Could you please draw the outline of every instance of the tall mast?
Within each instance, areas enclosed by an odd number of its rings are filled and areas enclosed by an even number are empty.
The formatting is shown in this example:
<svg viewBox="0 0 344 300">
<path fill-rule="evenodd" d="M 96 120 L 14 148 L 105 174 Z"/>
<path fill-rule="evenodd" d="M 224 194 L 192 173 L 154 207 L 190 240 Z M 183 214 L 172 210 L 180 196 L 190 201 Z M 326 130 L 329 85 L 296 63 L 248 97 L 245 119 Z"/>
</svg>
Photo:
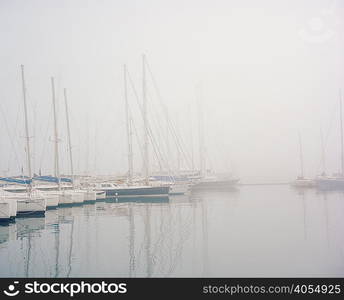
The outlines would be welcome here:
<svg viewBox="0 0 344 300">
<path fill-rule="evenodd" d="M 147 107 L 146 86 L 146 79 L 145 60 L 145 56 L 143 53 L 142 58 L 142 82 L 143 102 L 143 112 L 144 132 L 144 139 L 143 160 L 143 168 L 145 180 L 145 184 L 148 185 L 149 183 L 149 163 L 148 142 L 148 128 L 147 111 Z"/>
<path fill-rule="evenodd" d="M 27 104 L 26 97 L 26 89 L 24 71 L 24 65 L 21 65 L 22 85 L 23 98 L 24 106 L 25 129 L 26 137 L 26 147 L 27 159 L 28 171 L 28 175 L 29 179 L 32 179 L 31 159 L 30 144 L 30 140 L 28 124 Z M 30 187 L 31 189 L 32 184 L 31 182 Z"/>
<path fill-rule="evenodd" d="M 299 144 L 299 148 L 300 162 L 300 166 L 301 178 L 305 177 L 304 176 L 304 172 L 303 157 L 303 152 L 302 143 L 301 136 L 300 132 L 298 132 Z"/>
<path fill-rule="evenodd" d="M 71 137 L 70 126 L 69 115 L 69 111 L 67 97 L 67 90 L 68 89 L 64 88 L 64 94 L 65 106 L 66 118 L 67 126 L 68 142 L 69 154 L 70 162 L 71 174 L 72 184 L 74 188 L 74 172 L 73 161 L 72 150 Z"/>
<path fill-rule="evenodd" d="M 191 105 L 192 104 L 189 104 L 188 111 L 188 113 L 190 117 L 190 138 L 191 154 L 191 168 L 193 172 L 194 170 L 194 153 L 193 136 L 193 117 L 191 113 L 192 112 Z"/>
<path fill-rule="evenodd" d="M 344 176 L 344 145 L 343 128 L 343 124 L 342 107 L 342 94 L 340 89 L 340 91 L 340 110 L 340 127 L 341 145 L 341 175 Z"/>
<path fill-rule="evenodd" d="M 133 162 L 132 141 L 132 134 L 131 119 L 129 109 L 128 97 L 127 92 L 127 68 L 125 64 L 123 68 L 124 76 L 124 97 L 125 101 L 126 119 L 127 142 L 128 146 L 128 182 L 131 186 L 132 183 L 133 175 Z"/>
<path fill-rule="evenodd" d="M 52 95 L 53 110 L 54 118 L 54 132 L 55 152 L 55 175 L 57 178 L 58 188 L 60 191 L 61 187 L 60 180 L 59 163 L 59 159 L 58 142 L 58 132 L 57 123 L 56 108 L 55 89 L 54 78 L 52 77 L 51 76 Z"/>
<path fill-rule="evenodd" d="M 177 170 L 178 174 L 180 174 L 181 168 L 181 150 L 179 146 L 178 148 L 178 144 L 176 148 L 177 152 Z M 179 119 L 177 114 L 176 119 L 176 133 L 179 137 L 180 136 L 179 125 Z"/>
<path fill-rule="evenodd" d="M 322 173 L 320 174 L 324 175 L 326 174 L 326 170 L 325 153 L 325 146 L 323 133 L 322 128 L 320 128 L 321 144 L 321 153 L 322 169 Z"/>
<path fill-rule="evenodd" d="M 204 129 L 203 110 L 203 106 L 202 97 L 200 92 L 199 90 L 198 99 L 198 115 L 199 143 L 200 166 L 200 175 L 203 176 L 205 175 L 205 161 L 204 157 L 205 153 L 204 138 Z"/>
</svg>

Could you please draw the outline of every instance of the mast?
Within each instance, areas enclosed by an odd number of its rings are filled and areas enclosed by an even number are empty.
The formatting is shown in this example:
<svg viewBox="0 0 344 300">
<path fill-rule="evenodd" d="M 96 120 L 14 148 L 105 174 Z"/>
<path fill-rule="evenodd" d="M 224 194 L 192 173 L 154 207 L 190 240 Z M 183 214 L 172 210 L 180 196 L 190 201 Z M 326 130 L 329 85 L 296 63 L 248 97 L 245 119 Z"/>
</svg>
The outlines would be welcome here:
<svg viewBox="0 0 344 300">
<path fill-rule="evenodd" d="M 32 179 L 31 159 L 30 144 L 30 140 L 28 124 L 27 102 L 26 99 L 26 89 L 24 71 L 24 65 L 21 65 L 22 85 L 24 108 L 25 128 L 26 138 L 25 136 L 26 142 L 27 164 L 28 166 L 28 175 L 29 179 Z M 33 183 L 30 183 L 29 188 L 31 191 L 32 184 Z"/>
<path fill-rule="evenodd" d="M 321 155 L 322 167 L 322 171 L 321 175 L 325 175 L 326 174 L 326 170 L 325 155 L 325 146 L 323 133 L 322 128 L 320 128 L 321 144 Z"/>
<path fill-rule="evenodd" d="M 73 161 L 72 150 L 71 137 L 70 126 L 69 115 L 69 111 L 67 97 L 67 90 L 68 89 L 64 88 L 64 97 L 65 103 L 66 119 L 67 125 L 68 143 L 69 153 L 70 163 L 71 173 L 72 185 L 74 189 L 74 172 Z"/>
<path fill-rule="evenodd" d="M 204 131 L 203 108 L 203 104 L 201 96 L 201 93 L 199 93 L 198 98 L 198 117 L 199 141 L 200 169 L 200 175 L 203 176 L 205 175 L 205 161 L 204 157 L 205 153 L 204 138 Z"/>
<path fill-rule="evenodd" d="M 181 150 L 178 146 L 178 144 L 176 148 L 177 152 L 177 174 L 180 175 L 181 167 Z M 176 133 L 179 137 L 180 134 L 179 127 L 179 119 L 177 114 L 176 119 Z"/>
<path fill-rule="evenodd" d="M 344 143 L 343 128 L 343 124 L 342 107 L 342 94 L 340 89 L 339 93 L 340 99 L 340 127 L 341 145 L 341 176 L 344 176 Z"/>
<path fill-rule="evenodd" d="M 303 152 L 302 143 L 301 136 L 300 132 L 298 132 L 299 146 L 300 162 L 300 166 L 301 178 L 305 177 L 304 176 L 304 171 L 303 156 Z"/>
<path fill-rule="evenodd" d="M 191 106 L 191 104 L 189 104 L 188 111 L 189 109 L 190 122 L 190 138 L 191 154 L 191 168 L 193 172 L 194 170 L 194 153 L 193 136 L 193 120 L 191 112 L 192 111 Z"/>
<path fill-rule="evenodd" d="M 127 90 L 127 68 L 125 64 L 123 69 L 124 75 L 124 96 L 125 100 L 126 120 L 127 141 L 128 145 L 128 182 L 130 186 L 132 184 L 133 174 L 133 162 L 132 141 L 132 133 L 131 120 L 130 116 L 128 99 Z"/>
<path fill-rule="evenodd" d="M 147 111 L 147 107 L 146 86 L 146 80 L 145 59 L 145 54 L 143 54 L 142 57 L 142 82 L 143 102 L 143 112 L 144 132 L 144 136 L 143 163 L 143 168 L 145 180 L 145 184 L 148 185 L 149 183 L 149 163 L 148 142 L 148 128 Z"/>
<path fill-rule="evenodd" d="M 52 95 L 53 110 L 54 118 L 54 132 L 55 152 L 55 177 L 57 177 L 58 190 L 61 190 L 60 178 L 59 165 L 58 137 L 57 120 L 56 111 L 56 107 L 55 90 L 54 77 L 51 77 Z"/>
</svg>

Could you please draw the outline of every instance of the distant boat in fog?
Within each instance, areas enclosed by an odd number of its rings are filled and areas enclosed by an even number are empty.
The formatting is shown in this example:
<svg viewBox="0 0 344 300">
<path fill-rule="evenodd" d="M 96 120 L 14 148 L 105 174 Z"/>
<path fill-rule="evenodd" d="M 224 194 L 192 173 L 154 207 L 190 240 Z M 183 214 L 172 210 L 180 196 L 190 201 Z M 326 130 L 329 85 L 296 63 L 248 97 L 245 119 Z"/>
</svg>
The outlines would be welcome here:
<svg viewBox="0 0 344 300">
<path fill-rule="evenodd" d="M 199 144 L 200 166 L 199 179 L 197 179 L 192 187 L 192 190 L 213 190 L 211 189 L 217 190 L 230 189 L 236 186 L 239 181 L 239 178 L 235 177 L 231 174 L 223 174 L 213 173 L 209 171 L 211 170 L 206 170 L 206 161 L 205 156 L 206 150 L 204 138 L 204 129 L 203 108 L 202 101 L 203 100 L 199 99 L 198 108 L 198 114 L 199 136 Z"/>
<path fill-rule="evenodd" d="M 307 188 L 314 187 L 315 185 L 315 181 L 312 179 L 304 177 L 304 170 L 303 151 L 301 135 L 302 134 L 298 133 L 299 145 L 300 165 L 300 175 L 292 182 L 291 183 L 292 186 L 299 188 Z"/>
<path fill-rule="evenodd" d="M 332 175 L 333 176 L 327 176 L 323 171 L 323 174 L 317 177 L 315 181 L 317 186 L 319 189 L 330 190 L 339 190 L 344 189 L 344 146 L 343 125 L 342 100 L 342 95 L 340 90 L 339 97 L 339 120 L 340 136 L 341 158 L 341 168 L 340 173 Z"/>
</svg>

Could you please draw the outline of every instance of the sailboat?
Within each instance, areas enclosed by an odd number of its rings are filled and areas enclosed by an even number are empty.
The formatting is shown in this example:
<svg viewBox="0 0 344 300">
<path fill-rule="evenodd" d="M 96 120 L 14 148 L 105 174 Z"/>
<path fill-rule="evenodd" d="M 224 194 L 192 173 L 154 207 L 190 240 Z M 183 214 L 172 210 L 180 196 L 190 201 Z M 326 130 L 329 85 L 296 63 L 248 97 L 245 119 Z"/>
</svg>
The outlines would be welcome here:
<svg viewBox="0 0 344 300">
<path fill-rule="evenodd" d="M 11 193 L 1 192 L 3 193 L 1 198 L 4 198 L 10 201 L 13 201 L 17 203 L 17 205 L 12 205 L 10 209 L 10 215 L 13 215 L 15 207 L 17 208 L 16 216 L 29 216 L 33 214 L 45 214 L 47 204 L 47 200 L 42 193 L 34 189 L 32 181 L 31 157 L 30 146 L 30 139 L 28 123 L 27 105 L 26 96 L 26 89 L 24 71 L 24 65 L 21 65 L 22 88 L 23 96 L 24 111 L 26 148 L 26 152 L 28 171 L 28 177 L 22 180 L 10 178 L 0 178 L 3 181 L 22 184 L 26 186 L 26 191 L 22 193 Z"/>
<path fill-rule="evenodd" d="M 148 135 L 147 102 L 146 93 L 145 70 L 145 57 L 143 54 L 143 107 L 142 111 L 144 124 L 144 141 L 143 158 L 144 180 L 142 185 L 134 184 L 133 181 L 133 162 L 131 118 L 130 117 L 127 93 L 127 69 L 125 64 L 123 69 L 124 73 L 124 96 L 126 112 L 126 127 L 128 151 L 128 176 L 126 184 L 117 185 L 117 184 L 107 182 L 98 184 L 96 188 L 98 190 L 105 191 L 107 197 L 150 197 L 157 197 L 168 196 L 170 185 L 160 185 L 154 186 L 149 183 L 149 161 L 148 144 L 149 140 Z"/>
<path fill-rule="evenodd" d="M 313 179 L 307 178 L 304 177 L 304 172 L 303 153 L 302 142 L 300 133 L 298 133 L 299 140 L 299 144 L 300 162 L 300 175 L 292 182 L 291 183 L 292 186 L 299 188 L 305 188 L 314 187 L 315 185 L 315 183 Z"/>
<path fill-rule="evenodd" d="M 332 176 L 326 176 L 324 172 L 322 175 L 317 177 L 315 181 L 316 182 L 316 186 L 320 189 L 327 190 L 343 190 L 344 188 L 344 145 L 343 124 L 342 102 L 342 95 L 340 90 L 339 97 L 339 118 L 340 136 L 341 158 L 341 170 L 339 174 L 336 174 Z"/>
<path fill-rule="evenodd" d="M 166 185 L 170 186 L 169 195 L 182 195 L 189 192 L 189 181 L 185 180 L 185 177 L 180 176 L 181 172 L 181 165 L 182 161 L 187 164 L 189 162 L 189 158 L 185 150 L 184 144 L 180 135 L 177 124 L 173 123 L 170 117 L 168 109 L 163 101 L 154 76 L 146 58 L 143 63 L 147 66 L 147 68 L 162 111 L 163 121 L 166 125 L 166 132 L 162 133 L 158 131 L 158 138 L 159 142 L 157 142 L 150 130 L 152 144 L 159 161 L 159 171 L 154 172 L 149 179 L 154 185 Z M 172 167 L 171 163 L 172 159 L 170 143 L 170 136 L 171 136 L 175 145 L 174 146 L 177 156 L 176 166 Z M 161 149 L 163 144 L 160 139 L 164 136 L 165 137 L 166 149 L 166 153 Z M 158 128 L 163 128 L 161 120 L 158 116 L 160 116 L 159 112 L 156 117 L 157 117 Z"/>
<path fill-rule="evenodd" d="M 86 189 L 75 189 L 74 180 L 74 173 L 73 160 L 72 151 L 71 134 L 70 130 L 69 113 L 68 105 L 67 100 L 67 91 L 65 87 L 64 92 L 65 107 L 66 115 L 67 130 L 68 138 L 69 157 L 70 161 L 71 175 L 72 188 L 75 193 L 81 193 L 83 196 L 83 202 L 88 203 L 92 203 L 96 201 L 97 197 L 96 191 L 95 191 L 88 185 L 87 184 Z"/>
<path fill-rule="evenodd" d="M 0 222 L 6 222 L 11 220 L 11 202 L 15 202 L 16 201 L 11 201 L 1 198 L 0 199 Z"/>
<path fill-rule="evenodd" d="M 51 80 L 52 94 L 52 99 L 54 119 L 54 151 L 55 157 L 54 162 L 55 172 L 55 176 L 47 180 L 52 180 L 56 182 L 58 186 L 55 186 L 56 190 L 54 191 L 50 191 L 44 192 L 48 195 L 58 195 L 58 205 L 62 206 L 78 204 L 82 204 L 84 201 L 84 196 L 82 193 L 78 193 L 71 190 L 62 189 L 60 173 L 59 168 L 59 155 L 58 138 L 59 140 L 57 121 L 56 109 L 55 88 L 54 79 L 52 76 Z M 42 177 L 41 175 L 41 179 L 43 179 Z"/>
<path fill-rule="evenodd" d="M 192 191 L 205 190 L 231 190 L 236 186 L 239 181 L 239 179 L 235 177 L 231 174 L 219 174 L 213 173 L 208 170 L 206 172 L 206 162 L 205 157 L 206 149 L 204 139 L 204 130 L 203 109 L 203 105 L 201 98 L 199 98 L 198 109 L 198 118 L 199 140 L 200 170 L 198 175 L 198 179 L 193 176 L 191 177 L 196 180 L 193 186 L 192 184 Z"/>
</svg>

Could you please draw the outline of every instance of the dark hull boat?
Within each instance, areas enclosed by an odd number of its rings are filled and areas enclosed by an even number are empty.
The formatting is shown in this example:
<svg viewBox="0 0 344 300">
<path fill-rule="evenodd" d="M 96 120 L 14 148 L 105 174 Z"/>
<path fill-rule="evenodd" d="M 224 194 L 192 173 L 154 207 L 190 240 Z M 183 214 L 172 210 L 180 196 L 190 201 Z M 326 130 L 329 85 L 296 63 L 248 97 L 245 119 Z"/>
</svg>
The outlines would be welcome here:
<svg viewBox="0 0 344 300">
<path fill-rule="evenodd" d="M 105 192 L 106 193 L 106 197 L 111 197 L 115 198 L 120 197 L 155 197 L 168 196 L 170 187 L 168 186 L 118 186 L 110 184 L 103 184 L 96 190 L 100 190 Z"/>
<path fill-rule="evenodd" d="M 340 126 L 341 154 L 341 172 L 334 174 L 336 175 L 330 176 L 326 176 L 325 174 L 324 151 L 324 146 L 323 149 L 323 174 L 317 178 L 315 179 L 317 188 L 321 189 L 322 190 L 344 190 L 344 136 L 343 125 L 342 102 L 342 96 L 340 91 L 339 104 Z"/>
<path fill-rule="evenodd" d="M 344 190 L 344 177 L 320 177 L 322 178 L 317 178 L 315 182 L 317 187 L 322 190 Z"/>
<path fill-rule="evenodd" d="M 125 203 L 127 202 L 146 203 L 168 203 L 169 201 L 169 196 L 165 195 L 167 196 L 140 196 L 120 197 L 113 197 L 109 196 L 106 201 L 111 202 Z"/>
</svg>

